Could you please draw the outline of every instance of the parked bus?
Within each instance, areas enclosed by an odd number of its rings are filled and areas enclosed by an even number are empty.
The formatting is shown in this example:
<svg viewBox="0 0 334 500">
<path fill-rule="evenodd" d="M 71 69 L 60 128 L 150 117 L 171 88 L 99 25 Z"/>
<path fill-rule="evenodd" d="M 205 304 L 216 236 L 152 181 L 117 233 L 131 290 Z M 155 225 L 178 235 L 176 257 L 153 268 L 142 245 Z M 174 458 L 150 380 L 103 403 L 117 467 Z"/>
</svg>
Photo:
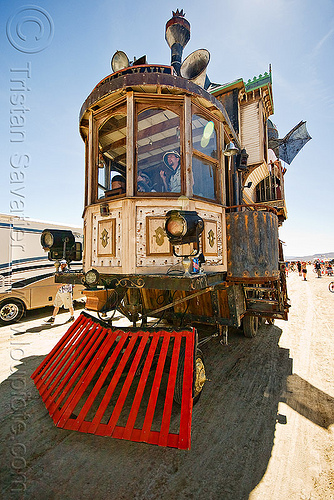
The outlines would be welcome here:
<svg viewBox="0 0 334 500">
<path fill-rule="evenodd" d="M 55 271 L 55 262 L 48 259 L 48 253 L 41 248 L 40 241 L 42 231 L 47 227 L 59 230 L 64 229 L 70 229 L 78 242 L 82 242 L 83 236 L 81 227 L 70 227 L 59 224 L 21 218 L 16 216 L 0 214 L 0 324 L 5 325 L 19 321 L 27 310 L 40 308 L 45 306 L 52 305 L 59 285 L 55 283 L 54 275 Z M 77 284 L 74 288 L 73 296 L 74 300 L 82 299 L 82 286 Z M 82 267 L 82 262 L 76 262 L 71 265 L 72 270 L 79 271 Z"/>
</svg>

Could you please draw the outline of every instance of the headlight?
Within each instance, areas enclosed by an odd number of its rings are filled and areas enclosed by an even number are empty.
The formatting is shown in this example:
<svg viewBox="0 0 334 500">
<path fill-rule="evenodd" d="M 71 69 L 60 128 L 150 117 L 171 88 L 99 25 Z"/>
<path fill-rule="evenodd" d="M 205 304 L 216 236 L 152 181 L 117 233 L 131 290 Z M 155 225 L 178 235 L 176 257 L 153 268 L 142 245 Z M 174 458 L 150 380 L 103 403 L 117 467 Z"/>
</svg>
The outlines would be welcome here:
<svg viewBox="0 0 334 500">
<path fill-rule="evenodd" d="M 44 249 L 52 250 L 54 251 L 61 252 L 64 248 L 65 243 L 67 249 L 71 248 L 75 244 L 75 239 L 72 231 L 68 230 L 46 229 L 41 233 L 41 244 Z"/>
<path fill-rule="evenodd" d="M 167 220 L 166 225 L 166 232 L 170 233 L 173 236 L 177 237 L 182 236 L 185 234 L 186 230 L 186 222 L 183 217 L 181 217 L 178 213 Z"/>
<path fill-rule="evenodd" d="M 93 285 L 97 284 L 99 280 L 99 274 L 97 270 L 93 269 L 90 269 L 85 275 L 85 283 L 90 286 Z"/>
<path fill-rule="evenodd" d="M 166 218 L 165 228 L 167 236 L 172 245 L 179 245 L 198 242 L 199 237 L 203 231 L 204 227 L 204 221 L 195 211 L 173 210 L 166 214 L 167 220 Z"/>
<path fill-rule="evenodd" d="M 50 249 L 52 246 L 54 242 L 54 238 L 50 231 L 45 231 L 44 230 L 41 236 L 41 243 L 42 247 L 46 249 Z"/>
</svg>

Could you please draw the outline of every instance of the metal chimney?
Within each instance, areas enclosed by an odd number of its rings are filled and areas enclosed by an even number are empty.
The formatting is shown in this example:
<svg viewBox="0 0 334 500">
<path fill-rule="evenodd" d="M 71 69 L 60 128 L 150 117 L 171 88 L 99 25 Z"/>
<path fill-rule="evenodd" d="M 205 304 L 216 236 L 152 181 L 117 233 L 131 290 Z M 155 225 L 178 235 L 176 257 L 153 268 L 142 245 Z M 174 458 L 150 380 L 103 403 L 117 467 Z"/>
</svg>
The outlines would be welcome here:
<svg viewBox="0 0 334 500">
<path fill-rule="evenodd" d="M 165 38 L 168 44 L 171 49 L 171 64 L 174 68 L 177 74 L 180 75 L 180 70 L 183 50 L 185 46 L 188 42 L 190 38 L 190 23 L 186 20 L 182 8 L 180 12 L 177 8 L 176 12 L 172 12 L 173 16 L 166 24 L 166 31 Z"/>
</svg>

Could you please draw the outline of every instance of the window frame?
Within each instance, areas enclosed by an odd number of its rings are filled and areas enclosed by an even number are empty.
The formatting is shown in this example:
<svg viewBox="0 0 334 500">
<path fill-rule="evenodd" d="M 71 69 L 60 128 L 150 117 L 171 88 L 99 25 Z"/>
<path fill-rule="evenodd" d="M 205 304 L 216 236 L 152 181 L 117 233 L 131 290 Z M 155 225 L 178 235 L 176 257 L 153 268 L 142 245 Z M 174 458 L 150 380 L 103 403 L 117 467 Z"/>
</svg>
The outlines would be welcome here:
<svg viewBox="0 0 334 500">
<path fill-rule="evenodd" d="M 204 197 L 197 195 L 193 192 L 192 196 L 196 199 L 199 199 L 215 203 L 221 203 L 222 198 L 221 187 L 222 182 L 219 182 L 222 174 L 221 169 L 221 159 L 220 136 L 220 123 L 218 119 L 204 108 L 196 104 L 192 103 L 191 112 L 191 121 L 190 125 L 191 137 L 191 149 L 192 153 L 191 158 L 191 168 L 192 166 L 192 159 L 194 156 L 198 159 L 206 162 L 213 166 L 214 180 L 214 186 L 215 198 L 213 199 Z M 193 129 L 192 127 L 194 114 L 208 121 L 212 121 L 214 124 L 214 128 L 216 135 L 217 159 L 209 156 L 193 147 Z"/>
<path fill-rule="evenodd" d="M 98 193 L 98 189 L 99 185 L 98 180 L 99 149 L 99 135 L 101 127 L 111 119 L 114 115 L 121 115 L 126 117 L 126 124 L 128 120 L 126 99 L 122 98 L 115 103 L 113 103 L 94 112 L 93 117 L 94 122 L 93 143 L 93 153 L 92 186 L 91 188 L 92 192 L 92 203 L 99 203 L 113 199 L 124 198 L 127 194 L 127 192 L 116 194 L 118 193 L 112 194 L 99 198 Z M 125 170 L 127 173 L 127 152 L 126 154 Z M 128 136 L 125 136 L 126 142 L 126 149 L 127 151 Z"/>
<path fill-rule="evenodd" d="M 186 187 L 185 178 L 184 137 L 184 100 L 182 95 L 177 99 L 170 100 L 159 95 L 152 100 L 152 96 L 145 98 L 146 97 L 135 98 L 134 115 L 134 177 L 133 182 L 134 196 L 141 198 L 146 197 L 154 198 L 161 197 L 172 197 L 184 195 Z M 138 132 L 138 117 L 141 112 L 151 110 L 155 109 L 168 110 L 176 114 L 179 118 L 180 134 L 180 156 L 181 178 L 181 192 L 141 192 L 137 190 L 138 164 L 138 146 L 137 142 Z"/>
</svg>

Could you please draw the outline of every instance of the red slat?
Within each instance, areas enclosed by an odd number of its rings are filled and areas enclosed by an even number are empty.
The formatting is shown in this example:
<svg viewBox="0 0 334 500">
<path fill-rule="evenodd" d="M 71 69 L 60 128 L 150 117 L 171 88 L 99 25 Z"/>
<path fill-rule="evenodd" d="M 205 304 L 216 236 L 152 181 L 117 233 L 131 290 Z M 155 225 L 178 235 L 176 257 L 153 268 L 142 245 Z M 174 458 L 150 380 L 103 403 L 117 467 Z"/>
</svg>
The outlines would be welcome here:
<svg viewBox="0 0 334 500">
<path fill-rule="evenodd" d="M 130 412 L 124 432 L 123 439 L 132 440 L 132 433 L 138 413 L 149 374 L 154 356 L 159 340 L 159 336 L 155 335 L 152 340 L 148 353 L 137 388 L 133 403 Z"/>
<path fill-rule="evenodd" d="M 108 435 L 111 435 L 116 425 L 132 383 L 135 374 L 143 352 L 149 336 L 148 331 L 142 335 L 142 338 L 139 346 L 130 368 L 129 372 L 125 381 L 118 399 L 111 416 L 108 422 Z"/>
<path fill-rule="evenodd" d="M 47 403 L 49 406 L 49 410 L 50 414 L 54 412 L 56 417 L 57 410 L 73 386 L 76 382 L 82 370 L 89 361 L 89 352 L 92 345 L 97 347 L 101 334 L 101 326 L 91 330 L 91 338 L 86 337 L 87 342 L 83 343 L 84 348 L 78 356 L 68 372 L 66 374 L 61 382 L 53 394 L 49 396 Z M 59 394 L 61 395 L 56 399 Z"/>
<path fill-rule="evenodd" d="M 163 370 L 167 353 L 170 339 L 170 332 L 165 332 L 157 366 L 152 388 L 147 408 L 141 436 L 141 441 L 148 442 L 149 437 L 149 433 L 151 429 L 152 424 L 158 395 L 160 387 L 161 379 L 163 374 Z"/>
<path fill-rule="evenodd" d="M 131 339 L 123 355 L 112 379 L 108 387 L 92 422 L 91 431 L 92 433 L 96 433 L 96 430 L 101 420 L 108 405 L 116 387 L 120 377 L 128 360 L 134 346 L 136 342 L 138 337 L 138 333 L 135 333 Z M 108 435 L 110 435 L 108 429 Z"/>
<path fill-rule="evenodd" d="M 62 342 L 62 338 L 47 357 L 47 362 L 45 359 L 39 367 L 43 367 L 42 371 L 38 374 L 38 369 L 33 373 L 32 377 L 35 382 L 36 386 L 38 387 L 45 382 L 52 372 L 57 363 L 57 359 L 61 356 L 64 349 L 73 336 L 77 336 L 89 321 L 87 318 L 83 317 L 83 321 L 78 324 L 76 329 L 71 330 L 70 335 L 65 334 L 66 337 L 66 341 Z M 53 352 L 52 356 L 49 355 Z M 33 375 L 36 374 L 36 376 Z"/>
<path fill-rule="evenodd" d="M 167 389 L 163 415 L 160 434 L 159 439 L 159 446 L 167 446 L 170 424 L 173 402 L 174 393 L 175 385 L 177 374 L 177 369 L 179 360 L 179 356 L 181 343 L 181 335 L 177 335 L 175 338 L 174 343 L 169 376 Z"/>
<path fill-rule="evenodd" d="M 117 331 L 109 335 L 108 341 L 103 343 L 98 350 L 85 371 L 82 376 L 80 384 L 78 384 L 67 402 L 66 409 L 60 415 L 57 425 L 61 427 L 71 415 L 82 396 L 100 367 L 110 349 L 114 343 L 118 333 Z M 75 421 L 78 429 L 90 408 L 86 406 L 85 409 L 87 410 L 84 415 L 82 410 Z M 97 343 L 99 343 L 100 337 L 105 336 L 107 330 L 103 328 Z M 94 401 L 91 398 L 91 403 Z"/>
<path fill-rule="evenodd" d="M 64 376 L 66 382 L 69 378 L 69 373 L 66 373 L 69 369 L 74 361 L 78 353 L 78 348 L 84 348 L 87 343 L 98 327 L 99 325 L 92 323 L 88 323 L 82 331 L 81 331 L 79 336 L 75 336 L 72 343 L 67 345 L 67 349 L 64 350 L 62 359 L 59 362 L 56 368 L 57 375 L 49 387 L 47 384 L 51 381 L 49 380 L 44 386 L 44 390 L 41 391 L 41 394 L 44 401 L 46 403 L 51 395 L 52 391 L 56 388 L 59 382 L 60 382 L 61 389 L 64 385 L 64 381 L 65 380 L 61 381 Z M 56 396 L 59 393 L 59 386 L 55 392 Z M 50 402 L 53 402 L 55 396 L 50 398 Z"/>
<path fill-rule="evenodd" d="M 35 382 L 36 378 L 38 380 L 43 373 L 47 364 L 48 364 L 50 360 L 54 358 L 57 352 L 61 350 L 62 346 L 66 344 L 67 340 L 71 335 L 73 331 L 77 329 L 81 323 L 85 323 L 89 319 L 82 315 L 80 315 L 75 322 L 72 323 L 70 327 L 62 338 L 58 342 L 50 352 L 44 359 L 43 361 L 33 373 L 31 377 Z M 42 371 L 39 370 L 43 367 Z"/>
<path fill-rule="evenodd" d="M 92 391 L 88 397 L 78 417 L 78 430 L 81 430 L 80 422 L 83 423 L 84 419 L 92 405 L 110 371 L 112 367 L 123 347 L 128 337 L 128 334 L 123 334 L 116 347 L 103 370 Z M 94 433 L 93 427 L 88 432 Z M 92 423 L 89 424 L 92 426 Z"/>
<path fill-rule="evenodd" d="M 193 372 L 194 352 L 194 342 L 192 341 L 192 337 L 188 336 L 186 338 L 183 385 L 181 408 L 179 440 L 178 449 L 190 449 L 191 430 L 191 426 L 192 404 L 193 404 L 192 397 Z"/>
<path fill-rule="evenodd" d="M 93 318 L 88 318 L 84 313 L 79 317 L 32 375 L 39 391 L 54 421 L 59 427 L 118 438 L 177 448 L 190 449 L 192 403 L 192 385 L 195 331 L 171 332 L 164 331 L 150 332 L 113 331 L 103 327 Z M 182 339 L 185 338 L 184 378 L 179 430 L 179 434 L 169 432 L 173 413 L 173 400 Z M 167 354 L 171 356 L 171 361 L 163 409 L 156 411 Z M 101 401 L 98 405 L 92 421 L 85 420 L 112 369 L 115 371 Z M 143 398 L 154 358 L 158 351 L 158 359 L 148 400 Z M 131 405 L 125 426 L 117 425 L 125 404 Z M 135 391 L 134 387 L 135 375 L 147 345 L 147 352 Z M 105 366 L 87 397 L 86 392 L 96 374 L 105 361 Z M 144 410 L 144 422 L 141 429 L 134 427 L 140 410 Z M 106 424 L 101 421 L 111 401 L 113 408 Z M 83 396 L 87 398 L 76 418 L 73 414 Z M 112 398 L 116 388 L 122 382 L 122 387 L 114 405 Z M 154 423 L 162 412 L 160 431 L 152 430 L 153 424 L 157 428 L 158 421 Z M 126 366 L 131 365 L 124 379 L 120 380 Z M 131 355 L 132 362 L 128 363 Z"/>
<path fill-rule="evenodd" d="M 59 373 L 59 370 L 63 367 L 74 350 L 76 346 L 76 342 L 82 338 L 89 330 L 93 324 L 91 321 L 88 321 L 77 330 L 79 331 L 74 331 L 65 348 L 60 352 L 58 354 L 57 358 L 55 358 L 53 362 L 51 360 L 48 367 L 44 374 L 43 378 L 36 385 L 38 389 L 43 385 L 45 387 L 40 392 L 44 400 L 43 394 L 45 390 L 49 383 L 48 379 L 51 378 L 51 380 L 55 372 Z M 52 390 L 54 386 L 49 389 Z M 49 393 L 45 396 L 47 397 Z M 93 326 L 96 327 L 96 325 Z"/>
<path fill-rule="evenodd" d="M 99 345 L 106 335 L 106 330 L 101 327 L 98 327 L 86 348 L 82 352 L 68 374 L 71 375 L 71 380 L 68 380 L 68 384 L 59 398 L 53 403 L 56 410 L 54 413 L 54 420 L 57 421 L 65 414 L 67 419 L 70 416 L 81 396 L 77 396 L 78 391 L 82 395 L 89 383 L 86 379 L 91 375 L 91 379 L 97 371 L 91 373 L 90 366 L 92 362 L 91 358 L 96 356 L 100 351 L 104 344 L 98 348 Z M 70 393 L 63 407 L 60 410 L 60 405 L 69 392 Z M 63 383 L 67 383 L 67 379 L 64 379 Z M 75 369 L 75 373 L 71 374 Z M 87 363 L 91 360 L 90 364 Z"/>
</svg>

